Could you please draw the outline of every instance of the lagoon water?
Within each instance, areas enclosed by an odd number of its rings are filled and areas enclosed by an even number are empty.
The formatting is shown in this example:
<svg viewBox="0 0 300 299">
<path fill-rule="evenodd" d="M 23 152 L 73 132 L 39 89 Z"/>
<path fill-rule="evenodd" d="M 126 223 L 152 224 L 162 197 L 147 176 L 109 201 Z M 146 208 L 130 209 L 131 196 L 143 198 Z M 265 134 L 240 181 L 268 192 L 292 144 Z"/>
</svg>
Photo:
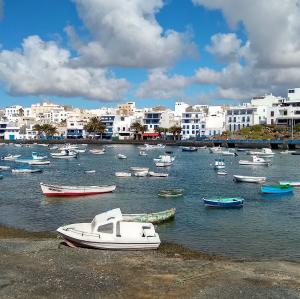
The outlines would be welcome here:
<svg viewBox="0 0 300 299">
<path fill-rule="evenodd" d="M 240 258 L 300 260 L 300 187 L 293 195 L 283 196 L 262 195 L 259 191 L 260 186 L 256 184 L 238 183 L 233 182 L 233 174 L 267 176 L 268 182 L 275 183 L 281 180 L 300 180 L 299 164 L 300 156 L 282 155 L 277 151 L 271 166 L 238 166 L 238 160 L 250 158 L 241 152 L 238 157 L 224 157 L 228 176 L 218 176 L 213 169 L 214 159 L 218 157 L 205 149 L 200 149 L 196 152 L 182 152 L 179 147 L 170 147 L 148 151 L 148 156 L 138 156 L 139 150 L 135 145 L 115 145 L 107 147 L 105 155 L 95 155 L 88 153 L 80 154 L 79 158 L 71 161 L 51 159 L 51 165 L 43 167 L 44 172 L 40 174 L 13 175 L 9 172 L 1 171 L 4 179 L 0 181 L 0 224 L 33 231 L 54 231 L 59 226 L 76 222 L 90 222 L 96 213 L 97 214 L 119 206 L 124 213 L 132 213 L 158 211 L 174 207 L 178 210 L 174 221 L 157 226 L 162 241 L 178 243 L 197 250 Z M 48 183 L 84 185 L 117 184 L 115 193 L 94 196 L 70 198 L 48 198 L 43 196 L 39 185 L 40 181 Z M 226 210 L 204 208 L 202 198 L 215 196 L 241 196 L 245 198 L 244 208 Z M 132 166 L 146 166 L 155 171 L 169 172 L 169 178 L 140 177 L 118 178 L 113 174 L 117 171 L 127 171 Z M 0 157 L 9 153 L 30 156 L 32 151 L 49 154 L 48 149 L 37 145 L 27 148 L 17 148 L 12 145 L 0 147 Z M 176 158 L 174 165 L 166 169 L 156 169 L 153 159 L 166 150 L 172 150 Z M 185 188 L 184 197 L 174 198 L 162 198 L 157 195 L 160 189 L 175 187 Z M 20 166 L 19 163 L 0 161 L 0 165 Z M 119 153 L 127 155 L 128 160 L 120 160 L 115 157 Z M 96 169 L 96 174 L 85 174 L 84 170 Z M 97 146 L 89 146 L 89 150 Z"/>
</svg>

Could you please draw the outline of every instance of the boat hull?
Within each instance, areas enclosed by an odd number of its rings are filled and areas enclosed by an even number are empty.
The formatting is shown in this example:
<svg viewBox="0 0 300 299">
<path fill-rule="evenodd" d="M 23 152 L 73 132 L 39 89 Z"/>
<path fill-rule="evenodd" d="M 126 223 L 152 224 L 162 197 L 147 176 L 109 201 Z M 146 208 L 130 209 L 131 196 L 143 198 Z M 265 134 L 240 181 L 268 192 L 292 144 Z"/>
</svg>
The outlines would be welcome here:
<svg viewBox="0 0 300 299">
<path fill-rule="evenodd" d="M 292 193 L 293 191 L 293 187 L 280 188 L 271 186 L 262 186 L 261 188 L 261 192 L 265 194 L 283 194 Z"/>
<path fill-rule="evenodd" d="M 240 200 L 228 202 L 224 202 L 216 200 L 203 199 L 205 207 L 220 208 L 242 208 L 243 206 L 243 200 Z"/>
<path fill-rule="evenodd" d="M 264 177 L 257 177 L 245 176 L 241 176 L 235 175 L 233 176 L 235 181 L 238 182 L 256 183 L 262 183 L 266 181 L 266 178 Z"/>
</svg>

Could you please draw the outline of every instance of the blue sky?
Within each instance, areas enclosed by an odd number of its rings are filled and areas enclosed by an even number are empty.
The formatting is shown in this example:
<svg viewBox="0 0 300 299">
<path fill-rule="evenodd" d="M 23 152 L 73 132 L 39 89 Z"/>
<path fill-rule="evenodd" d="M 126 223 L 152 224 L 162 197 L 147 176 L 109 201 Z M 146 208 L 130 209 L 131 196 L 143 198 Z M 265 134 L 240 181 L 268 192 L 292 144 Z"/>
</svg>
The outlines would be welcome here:
<svg viewBox="0 0 300 299">
<path fill-rule="evenodd" d="M 290 22 L 281 26 L 278 36 L 285 36 L 282 44 L 280 40 L 275 45 L 272 40 L 272 52 L 269 56 L 264 52 L 268 50 L 268 39 L 263 47 L 263 40 L 276 29 L 272 19 L 263 16 L 264 8 L 272 12 L 274 2 L 274 14 L 279 20 L 298 13 L 297 0 L 285 0 L 286 5 L 277 9 L 275 0 L 270 0 L 268 9 L 258 1 L 242 0 L 243 6 L 238 10 L 234 0 L 225 0 L 221 3 L 217 0 L 149 0 L 145 1 L 141 0 L 25 0 L 1 0 L 3 11 L 0 26 L 0 107 L 16 104 L 29 105 L 46 98 L 58 103 L 90 108 L 115 105 L 128 100 L 135 100 L 139 107 L 161 105 L 172 107 L 178 98 L 191 103 L 233 103 L 248 99 L 258 94 L 272 92 L 283 96 L 286 89 L 295 85 L 298 81 L 298 65 L 286 57 L 289 53 L 297 61 L 299 52 L 293 35 L 289 36 L 290 29 L 298 35 L 299 25 L 292 17 Z M 294 72 L 294 77 L 284 76 L 292 67 Z M 285 60 L 285 64 L 278 65 L 278 61 Z M 260 32 L 263 24 L 265 32 Z"/>
</svg>

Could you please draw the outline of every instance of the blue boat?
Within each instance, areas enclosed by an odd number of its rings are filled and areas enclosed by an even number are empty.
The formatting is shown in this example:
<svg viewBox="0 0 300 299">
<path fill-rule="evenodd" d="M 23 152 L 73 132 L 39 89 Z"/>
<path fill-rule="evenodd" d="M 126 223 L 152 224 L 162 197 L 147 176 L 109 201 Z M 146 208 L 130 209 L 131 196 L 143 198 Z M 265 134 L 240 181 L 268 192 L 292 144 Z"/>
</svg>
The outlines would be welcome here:
<svg viewBox="0 0 300 299">
<path fill-rule="evenodd" d="M 195 147 L 182 147 L 182 151 L 185 152 L 194 152 L 199 150 Z"/>
<path fill-rule="evenodd" d="M 265 194 L 279 194 L 292 193 L 294 189 L 292 186 L 288 185 L 263 185 L 261 188 L 261 192 Z"/>
<path fill-rule="evenodd" d="M 239 208 L 243 207 L 244 199 L 239 197 L 235 197 L 233 198 L 219 198 L 207 199 L 203 199 L 204 203 L 206 207 L 225 208 Z"/>
</svg>

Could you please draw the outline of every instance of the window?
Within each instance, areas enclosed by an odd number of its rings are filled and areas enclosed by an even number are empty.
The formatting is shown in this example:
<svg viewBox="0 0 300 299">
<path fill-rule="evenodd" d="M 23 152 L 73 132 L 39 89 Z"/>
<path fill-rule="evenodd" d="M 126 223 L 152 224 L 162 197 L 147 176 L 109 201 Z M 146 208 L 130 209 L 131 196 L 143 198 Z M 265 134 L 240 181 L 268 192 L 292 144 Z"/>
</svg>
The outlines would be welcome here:
<svg viewBox="0 0 300 299">
<path fill-rule="evenodd" d="M 250 118 L 251 117 L 247 116 L 247 122 L 250 122 Z"/>
<path fill-rule="evenodd" d="M 192 129 L 195 129 L 195 127 L 196 126 L 192 125 Z"/>
<path fill-rule="evenodd" d="M 183 129 L 182 134 L 185 135 L 185 131 Z"/>
<path fill-rule="evenodd" d="M 109 223 L 98 227 L 98 232 L 103 233 L 107 233 L 112 234 L 113 232 L 113 223 Z"/>
<path fill-rule="evenodd" d="M 202 127 L 203 130 L 205 127 L 205 125 L 203 123 L 201 127 Z"/>
<path fill-rule="evenodd" d="M 287 113 L 287 110 L 284 110 L 283 112 L 283 116 L 284 114 L 286 117 Z"/>
<path fill-rule="evenodd" d="M 232 120 L 231 116 L 230 118 L 229 116 L 229 122 L 233 121 Z"/>
<path fill-rule="evenodd" d="M 185 125 L 184 126 L 183 124 L 182 129 L 185 129 Z"/>
<path fill-rule="evenodd" d="M 294 89 L 290 89 L 289 88 L 288 93 L 295 93 L 295 90 Z"/>
<path fill-rule="evenodd" d="M 233 122 L 236 122 L 236 117 L 234 117 L 233 120 Z"/>
<path fill-rule="evenodd" d="M 199 129 L 199 125 L 194 126 L 197 128 L 195 129 Z M 300 112 L 300 111 L 299 110 L 299 112 Z"/>
<path fill-rule="evenodd" d="M 270 116 L 273 117 L 274 117 L 274 111 L 271 111 L 271 112 Z"/>
<path fill-rule="evenodd" d="M 189 135 L 189 131 L 186 131 L 186 134 Z"/>
<path fill-rule="evenodd" d="M 242 122 L 245 122 L 245 117 L 242 117 Z"/>
</svg>

